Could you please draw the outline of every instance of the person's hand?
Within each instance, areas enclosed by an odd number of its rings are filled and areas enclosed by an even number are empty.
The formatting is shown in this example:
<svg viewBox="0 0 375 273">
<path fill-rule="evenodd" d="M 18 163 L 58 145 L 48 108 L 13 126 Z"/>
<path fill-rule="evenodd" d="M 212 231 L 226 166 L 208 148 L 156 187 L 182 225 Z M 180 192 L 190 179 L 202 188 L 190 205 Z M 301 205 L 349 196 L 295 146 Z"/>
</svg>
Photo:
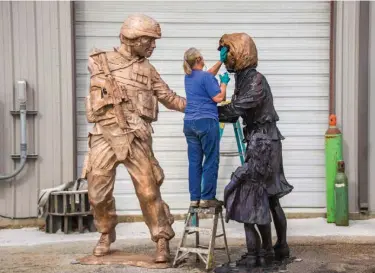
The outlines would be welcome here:
<svg viewBox="0 0 375 273">
<path fill-rule="evenodd" d="M 228 52 L 228 48 L 226 47 L 222 47 L 220 51 L 220 61 L 223 63 L 226 61 Z"/>
<path fill-rule="evenodd" d="M 221 83 L 223 83 L 227 85 L 229 83 L 230 79 L 229 75 L 226 71 L 224 74 L 220 75 L 219 76 Z"/>
</svg>

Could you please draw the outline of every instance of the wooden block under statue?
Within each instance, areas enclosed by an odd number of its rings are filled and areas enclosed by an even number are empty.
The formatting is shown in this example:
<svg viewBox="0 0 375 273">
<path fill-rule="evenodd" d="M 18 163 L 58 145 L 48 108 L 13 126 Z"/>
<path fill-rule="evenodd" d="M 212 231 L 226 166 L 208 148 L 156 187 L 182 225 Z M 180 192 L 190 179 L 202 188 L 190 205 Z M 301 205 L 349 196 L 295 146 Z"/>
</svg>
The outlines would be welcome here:
<svg viewBox="0 0 375 273">
<path fill-rule="evenodd" d="M 133 253 L 129 253 L 122 251 L 114 249 L 107 255 L 98 257 L 91 255 L 81 258 L 77 258 L 77 263 L 83 265 L 126 265 L 145 268 L 154 269 L 164 269 L 172 267 L 170 263 L 154 263 L 154 257 L 150 255 Z"/>
</svg>

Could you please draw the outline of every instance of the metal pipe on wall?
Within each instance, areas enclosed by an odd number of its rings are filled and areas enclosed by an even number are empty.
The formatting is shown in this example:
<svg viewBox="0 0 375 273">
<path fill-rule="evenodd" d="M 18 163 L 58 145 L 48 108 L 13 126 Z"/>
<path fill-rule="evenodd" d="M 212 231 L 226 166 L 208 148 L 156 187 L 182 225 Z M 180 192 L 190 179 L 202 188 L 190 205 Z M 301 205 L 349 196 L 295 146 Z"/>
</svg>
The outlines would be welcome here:
<svg viewBox="0 0 375 273">
<path fill-rule="evenodd" d="M 335 43 L 334 39 L 335 35 L 335 1 L 331 1 L 330 4 L 330 43 L 329 56 L 330 54 L 329 61 L 329 115 L 334 114 L 335 114 L 335 88 L 334 84 L 335 78 L 334 79 L 335 67 L 335 51 L 334 49 Z"/>
<path fill-rule="evenodd" d="M 27 109 L 26 105 L 27 101 L 26 88 L 26 81 L 22 80 L 23 81 L 18 81 L 18 98 L 20 114 L 20 136 L 21 134 L 20 141 L 20 158 L 21 158 L 19 167 L 12 173 L 7 175 L 0 175 L 0 180 L 4 180 L 12 178 L 19 174 L 23 169 L 26 164 L 27 156 L 27 149 L 26 126 L 27 126 L 26 119 Z"/>
</svg>

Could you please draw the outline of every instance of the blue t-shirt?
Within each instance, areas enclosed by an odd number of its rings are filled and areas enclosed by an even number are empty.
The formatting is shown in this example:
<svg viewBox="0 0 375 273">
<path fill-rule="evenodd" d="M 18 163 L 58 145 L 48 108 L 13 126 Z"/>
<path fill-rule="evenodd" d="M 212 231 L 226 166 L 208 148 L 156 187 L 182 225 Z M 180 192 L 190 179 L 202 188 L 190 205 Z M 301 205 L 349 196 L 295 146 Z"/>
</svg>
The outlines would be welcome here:
<svg viewBox="0 0 375 273">
<path fill-rule="evenodd" d="M 212 118 L 218 120 L 218 114 L 217 103 L 211 99 L 221 92 L 219 84 L 217 80 L 213 75 L 208 72 L 203 71 L 199 70 L 193 70 L 190 75 L 185 75 L 185 88 L 187 104 L 185 110 L 185 120 L 193 120 L 205 118 Z"/>
</svg>

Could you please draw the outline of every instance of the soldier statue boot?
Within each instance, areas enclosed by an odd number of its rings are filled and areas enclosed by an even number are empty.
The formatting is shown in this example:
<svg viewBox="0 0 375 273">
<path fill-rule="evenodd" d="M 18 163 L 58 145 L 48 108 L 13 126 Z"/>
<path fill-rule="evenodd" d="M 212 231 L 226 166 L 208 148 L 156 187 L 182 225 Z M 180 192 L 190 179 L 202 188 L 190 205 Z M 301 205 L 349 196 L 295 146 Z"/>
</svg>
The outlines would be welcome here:
<svg viewBox="0 0 375 273">
<path fill-rule="evenodd" d="M 102 233 L 100 238 L 93 252 L 94 256 L 103 256 L 109 254 L 110 250 L 110 247 L 111 243 L 115 242 L 116 238 L 116 232 L 114 228 L 110 233 Z"/>
<path fill-rule="evenodd" d="M 155 262 L 159 263 L 163 263 L 171 261 L 170 260 L 170 254 L 169 241 L 163 238 L 162 238 L 158 240 L 157 245 L 156 253 Z"/>
</svg>

